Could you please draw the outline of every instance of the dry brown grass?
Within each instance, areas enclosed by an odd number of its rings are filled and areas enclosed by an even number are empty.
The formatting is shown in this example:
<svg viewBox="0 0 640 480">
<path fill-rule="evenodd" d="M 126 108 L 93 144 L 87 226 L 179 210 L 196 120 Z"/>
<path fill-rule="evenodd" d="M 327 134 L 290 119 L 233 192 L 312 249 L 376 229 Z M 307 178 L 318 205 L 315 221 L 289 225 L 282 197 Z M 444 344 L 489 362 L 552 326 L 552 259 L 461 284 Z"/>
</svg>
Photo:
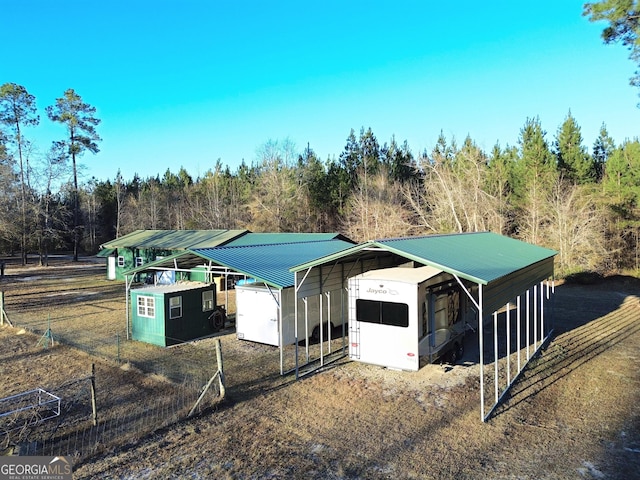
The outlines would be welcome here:
<svg viewBox="0 0 640 480">
<path fill-rule="evenodd" d="M 229 397 L 214 411 L 148 436 L 134 447 L 116 448 L 77 467 L 74 478 L 332 478 L 537 479 L 580 478 L 639 479 L 640 459 L 640 309 L 638 281 L 616 277 L 593 285 L 560 285 L 556 292 L 556 337 L 517 384 L 510 397 L 487 424 L 479 421 L 478 369 L 470 353 L 452 370 L 429 364 L 416 373 L 396 372 L 341 359 L 323 372 L 296 381 L 278 375 L 278 349 L 237 340 L 232 330 L 221 335 Z M 3 382 L 0 395 L 44 384 L 53 385 L 67 377 L 86 374 L 88 364 L 96 360 L 65 346 L 45 351 L 33 348 L 33 338 L 8 328 L 0 329 L 0 354 Z M 118 400 L 104 406 L 104 415 L 121 415 L 144 395 L 156 395 L 173 385 L 164 379 L 99 363 L 98 372 Z M 95 294 L 86 313 L 92 326 L 101 323 L 93 309 L 101 305 L 104 315 L 118 317 L 123 307 L 122 284 L 118 284 L 120 298 L 96 300 Z M 82 302 L 73 302 L 66 309 L 63 296 L 57 300 L 55 319 L 76 318 Z M 112 283 L 86 277 L 81 281 L 89 290 L 114 288 Z M 43 290 L 32 284 L 21 308 L 30 313 L 30 298 Z M 209 339 L 196 342 L 200 351 L 209 352 Z M 171 350 L 178 360 L 183 354 L 181 347 Z M 48 311 L 34 304 L 37 317 Z M 45 287 L 55 291 L 55 280 Z M 92 276 L 101 277 L 102 271 L 94 270 Z M 158 355 L 166 350 L 151 347 Z"/>
</svg>

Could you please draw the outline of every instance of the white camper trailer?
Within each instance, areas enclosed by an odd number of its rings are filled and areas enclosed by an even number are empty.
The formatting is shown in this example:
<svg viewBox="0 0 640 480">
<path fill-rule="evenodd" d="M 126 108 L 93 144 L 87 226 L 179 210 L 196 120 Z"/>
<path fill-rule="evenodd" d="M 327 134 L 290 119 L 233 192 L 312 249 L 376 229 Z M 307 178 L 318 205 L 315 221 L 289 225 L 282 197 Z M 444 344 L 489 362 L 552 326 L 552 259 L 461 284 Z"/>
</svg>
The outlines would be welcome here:
<svg viewBox="0 0 640 480">
<path fill-rule="evenodd" d="M 276 346 L 289 345 L 295 343 L 295 287 L 276 289 L 262 283 L 250 283 L 236 286 L 236 326 L 237 338 Z M 299 299 L 298 306 L 298 341 L 308 338 L 320 339 L 320 316 L 322 315 L 325 328 L 322 334 L 323 340 L 327 340 L 329 335 L 325 325 L 329 324 L 332 328 L 342 325 L 341 305 L 340 301 L 328 303 L 325 297 L 321 310 L 319 295 L 308 299 L 306 303 Z M 309 321 L 305 323 L 305 311 Z M 282 325 L 282 336 L 279 332 Z"/>
<path fill-rule="evenodd" d="M 419 268 L 398 267 L 368 271 L 349 279 L 349 353 L 351 359 L 390 368 L 415 371 L 419 369 L 421 356 L 430 362 L 445 358 L 454 361 L 462 355 L 467 311 L 467 297 L 459 283 L 449 274 L 428 265 Z"/>
</svg>

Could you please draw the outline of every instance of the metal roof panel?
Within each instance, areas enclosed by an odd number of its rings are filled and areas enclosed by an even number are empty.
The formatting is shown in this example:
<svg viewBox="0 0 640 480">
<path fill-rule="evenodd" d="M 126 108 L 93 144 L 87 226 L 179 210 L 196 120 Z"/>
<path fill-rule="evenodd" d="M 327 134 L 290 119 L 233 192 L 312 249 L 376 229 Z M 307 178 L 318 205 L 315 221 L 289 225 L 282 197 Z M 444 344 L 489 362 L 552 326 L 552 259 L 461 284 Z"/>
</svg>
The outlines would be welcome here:
<svg viewBox="0 0 640 480">
<path fill-rule="evenodd" d="M 424 263 L 481 283 L 486 284 L 540 261 L 556 255 L 556 251 L 490 232 L 470 233 L 446 235 L 434 235 L 419 237 L 380 240 L 375 242 L 397 253 L 408 254 L 414 259 Z"/>
<path fill-rule="evenodd" d="M 172 250 L 185 250 L 191 248 L 204 248 L 213 247 L 227 243 L 231 240 L 246 233 L 248 230 L 222 230 L 137 230 L 103 244 L 104 248 L 150 248 Z"/>
<path fill-rule="evenodd" d="M 486 284 L 533 264 L 556 255 L 556 251 L 490 232 L 437 235 L 376 240 L 348 248 L 344 250 L 294 266 L 292 272 L 299 271 L 331 261 L 358 255 L 363 251 L 373 248 L 381 248 L 411 260 L 440 269 L 478 283 Z"/>
<path fill-rule="evenodd" d="M 249 232 L 237 238 L 235 238 L 224 246 L 252 246 L 273 244 L 294 243 L 307 242 L 324 241 L 337 239 L 341 240 L 350 241 L 339 233 L 286 233 L 282 232 L 276 233 L 259 233 Z"/>
<path fill-rule="evenodd" d="M 295 276 L 289 269 L 294 265 L 331 254 L 349 247 L 353 244 L 343 240 L 333 239 L 332 240 L 241 246 L 229 246 L 191 250 L 198 256 L 252 277 L 278 288 L 286 288 L 295 285 Z"/>
</svg>

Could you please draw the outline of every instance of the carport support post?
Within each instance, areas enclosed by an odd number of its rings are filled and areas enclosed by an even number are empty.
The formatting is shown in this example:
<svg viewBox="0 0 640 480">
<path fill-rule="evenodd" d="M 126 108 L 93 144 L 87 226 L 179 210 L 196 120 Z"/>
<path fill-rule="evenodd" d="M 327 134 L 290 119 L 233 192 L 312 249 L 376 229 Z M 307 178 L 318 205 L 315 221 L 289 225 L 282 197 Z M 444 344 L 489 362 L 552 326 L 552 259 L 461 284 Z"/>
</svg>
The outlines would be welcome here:
<svg viewBox="0 0 640 480">
<path fill-rule="evenodd" d="M 133 281 L 134 276 L 132 275 L 130 280 L 129 276 L 125 275 L 125 297 L 126 319 L 126 332 L 127 340 L 130 340 L 130 310 L 129 301 L 130 291 L 130 287 Z"/>
<path fill-rule="evenodd" d="M 537 350 L 538 336 L 537 332 L 538 328 L 538 302 L 537 289 L 537 285 L 533 285 L 533 320 L 534 322 L 533 326 L 534 332 L 533 330 L 534 336 L 533 340 L 534 342 L 534 352 Z"/>
<path fill-rule="evenodd" d="M 483 338 L 484 334 L 483 319 L 483 293 L 482 284 L 478 284 L 479 289 L 478 292 L 478 311 L 479 327 L 478 331 L 479 335 L 479 345 L 480 381 L 480 400 L 481 406 L 480 411 L 481 417 L 481 421 L 485 423 L 485 410 L 484 387 L 484 343 Z"/>
<path fill-rule="evenodd" d="M 297 294 L 298 288 L 297 275 L 297 271 L 295 274 L 296 286 L 294 290 L 295 297 L 294 298 L 294 338 L 295 350 L 295 377 L 297 381 L 299 377 L 298 354 L 299 343 L 298 336 L 298 302 L 299 300 Z"/>
<path fill-rule="evenodd" d="M 293 300 L 293 333 L 295 349 L 295 360 L 296 380 L 298 380 L 298 288 L 300 288 L 298 284 L 298 272 L 295 272 L 293 276 L 295 280 L 295 286 L 293 290 L 294 295 Z"/>
<path fill-rule="evenodd" d="M 308 298 L 304 296 L 303 300 L 304 306 L 305 329 L 305 345 L 306 359 L 306 363 L 309 363 L 310 354 L 309 351 L 309 344 L 308 311 Z"/>
<path fill-rule="evenodd" d="M 329 291 L 325 293 L 327 298 L 327 314 L 328 336 L 328 354 L 331 354 L 331 342 L 332 338 L 331 323 L 331 292 Z"/>
<path fill-rule="evenodd" d="M 319 324 L 320 332 L 320 365 L 323 366 L 324 352 L 323 353 L 324 342 L 324 338 L 323 334 L 324 330 L 323 319 L 323 305 L 324 301 L 322 291 L 319 295 L 319 306 L 320 326 Z"/>
<path fill-rule="evenodd" d="M 498 362 L 499 358 L 498 353 L 498 318 L 497 311 L 494 311 L 493 315 L 494 321 L 494 375 L 494 379 L 495 387 L 494 385 L 495 395 L 495 403 L 499 402 L 498 401 L 499 395 L 499 368 Z"/>
<path fill-rule="evenodd" d="M 521 314 L 520 310 L 521 306 L 521 298 L 518 294 L 516 303 L 517 313 L 516 312 L 517 320 L 517 369 L 519 373 L 521 369 Z"/>
<path fill-rule="evenodd" d="M 506 349 L 507 371 L 507 384 L 511 383 L 510 353 L 511 355 L 510 348 L 510 343 L 511 339 L 510 332 L 511 328 L 510 309 L 511 305 L 510 302 L 507 302 L 506 309 Z"/>
<path fill-rule="evenodd" d="M 540 333 L 541 343 L 545 336 L 544 319 L 544 311 L 545 291 L 544 293 L 545 287 L 544 282 L 543 280 L 540 284 L 540 302 L 541 306 L 540 315 L 540 323 L 541 321 Z"/>
<path fill-rule="evenodd" d="M 530 289 L 527 289 L 526 294 L 526 340 L 527 344 L 526 353 L 526 357 L 527 363 L 530 359 Z"/>
<path fill-rule="evenodd" d="M 280 372 L 281 377 L 284 373 L 284 352 L 283 333 L 282 310 L 283 309 L 278 307 L 278 322 L 279 338 Z M 279 290 L 279 307 L 282 305 L 282 290 Z"/>
</svg>

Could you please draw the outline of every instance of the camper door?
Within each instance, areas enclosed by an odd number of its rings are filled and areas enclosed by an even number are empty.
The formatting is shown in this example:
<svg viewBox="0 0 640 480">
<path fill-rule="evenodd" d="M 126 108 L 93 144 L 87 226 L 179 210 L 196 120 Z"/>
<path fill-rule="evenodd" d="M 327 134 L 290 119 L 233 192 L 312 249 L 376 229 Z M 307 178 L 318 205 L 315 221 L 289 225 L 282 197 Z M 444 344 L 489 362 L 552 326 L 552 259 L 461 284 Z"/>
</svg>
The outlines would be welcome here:
<svg viewBox="0 0 640 480">
<path fill-rule="evenodd" d="M 359 289 L 359 298 L 355 298 L 355 318 L 350 318 L 351 322 L 355 320 L 358 333 L 356 342 L 350 340 L 350 356 L 364 362 L 392 368 L 407 370 L 418 370 L 419 364 L 416 324 L 417 307 L 416 296 L 416 286 L 391 282 L 386 282 L 382 287 L 379 280 L 371 282 L 360 280 Z"/>
</svg>

